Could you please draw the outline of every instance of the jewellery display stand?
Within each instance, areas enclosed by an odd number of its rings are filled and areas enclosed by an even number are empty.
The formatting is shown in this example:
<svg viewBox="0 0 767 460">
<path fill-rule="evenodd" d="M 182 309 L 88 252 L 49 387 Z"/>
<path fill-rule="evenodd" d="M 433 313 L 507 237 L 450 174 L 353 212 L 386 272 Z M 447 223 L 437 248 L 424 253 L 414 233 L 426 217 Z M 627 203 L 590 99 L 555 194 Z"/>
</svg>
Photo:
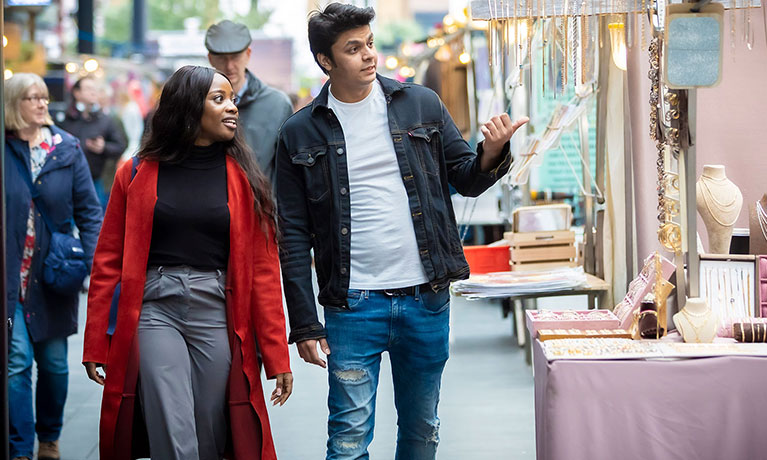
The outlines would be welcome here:
<svg viewBox="0 0 767 460">
<path fill-rule="evenodd" d="M 686 343 L 711 343 L 717 335 L 718 327 L 718 319 L 716 315 L 709 307 L 705 299 L 699 298 L 690 298 L 680 312 L 673 316 L 674 323 Z"/>
<path fill-rule="evenodd" d="M 743 197 L 738 187 L 726 177 L 724 165 L 704 165 L 703 171 L 696 185 L 696 199 L 697 209 L 705 225 L 708 236 L 708 252 L 714 254 L 728 254 L 734 225 L 740 213 L 743 202 Z"/>
<path fill-rule="evenodd" d="M 613 310 L 620 322 L 620 327 L 626 329 L 630 329 L 634 316 L 634 314 L 639 308 L 640 303 L 645 296 L 652 291 L 657 279 L 656 272 L 657 262 L 656 253 L 652 253 L 644 262 L 643 267 L 639 274 L 629 285 L 628 292 L 622 301 Z M 674 272 L 675 268 L 673 264 L 664 257 L 661 257 L 661 280 L 666 281 Z"/>
<path fill-rule="evenodd" d="M 760 316 L 758 305 L 758 284 L 757 257 L 749 255 L 735 255 L 723 256 L 707 254 L 701 257 L 700 266 L 700 297 L 706 300 L 711 309 L 717 316 L 719 320 L 719 336 L 732 337 L 732 324 L 741 321 L 747 322 L 752 318 Z"/>
<path fill-rule="evenodd" d="M 749 204 L 749 253 L 756 255 L 767 255 L 767 193 L 758 200 Z"/>
</svg>

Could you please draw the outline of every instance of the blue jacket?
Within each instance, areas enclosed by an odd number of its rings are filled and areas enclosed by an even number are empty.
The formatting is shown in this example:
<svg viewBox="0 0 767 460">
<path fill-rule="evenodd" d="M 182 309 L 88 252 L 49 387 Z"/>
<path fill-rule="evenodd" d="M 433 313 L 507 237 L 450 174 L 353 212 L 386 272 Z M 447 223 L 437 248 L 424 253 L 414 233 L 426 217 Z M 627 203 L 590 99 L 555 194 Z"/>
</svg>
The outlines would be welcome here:
<svg viewBox="0 0 767 460">
<path fill-rule="evenodd" d="M 278 143 L 276 192 L 282 234 L 280 255 L 284 288 L 291 326 L 290 342 L 325 337 L 324 326 L 319 322 L 312 286 L 310 249 L 313 249 L 319 289 L 318 301 L 325 306 L 346 308 L 350 266 L 351 212 L 345 139 L 341 125 L 328 105 L 328 83 L 312 103 L 295 114 L 282 126 Z M 421 261 L 433 290 L 444 289 L 451 281 L 468 278 L 469 270 L 458 233 L 449 190 L 449 183 L 465 196 L 477 196 L 486 190 L 508 171 L 511 161 L 508 142 L 505 147 L 499 164 L 490 172 L 480 171 L 482 144 L 474 152 L 465 141 L 436 93 L 419 85 L 403 84 L 378 75 L 387 101 L 390 131 L 407 195 Z"/>
<path fill-rule="evenodd" d="M 66 231 L 69 220 L 73 218 L 80 232 L 80 237 L 89 265 L 94 252 L 103 215 L 93 184 L 89 168 L 83 152 L 76 138 L 55 126 L 50 126 L 54 137 L 61 136 L 61 141 L 46 161 L 35 183 L 51 220 L 59 226 L 59 231 Z M 64 337 L 76 333 L 79 295 L 63 296 L 53 293 L 43 285 L 42 276 L 43 263 L 48 250 L 51 234 L 37 211 L 35 221 L 36 236 L 34 253 L 24 305 L 24 316 L 32 341 L 37 342 L 56 337 Z M 29 171 L 29 144 L 10 132 L 6 132 L 4 177 L 6 206 L 6 277 L 8 319 L 12 318 L 15 307 L 19 300 L 20 270 L 26 233 L 31 194 L 16 165 L 16 156 Z"/>
</svg>

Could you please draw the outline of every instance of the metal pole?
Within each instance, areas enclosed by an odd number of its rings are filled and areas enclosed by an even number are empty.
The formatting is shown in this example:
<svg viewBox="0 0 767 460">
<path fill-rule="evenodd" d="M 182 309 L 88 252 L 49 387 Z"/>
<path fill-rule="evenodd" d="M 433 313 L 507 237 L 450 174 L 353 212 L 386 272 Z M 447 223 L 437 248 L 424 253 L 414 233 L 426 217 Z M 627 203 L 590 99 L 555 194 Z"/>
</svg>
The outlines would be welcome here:
<svg viewBox="0 0 767 460">
<path fill-rule="evenodd" d="M 77 17 L 78 29 L 78 53 L 87 54 L 94 54 L 95 50 L 94 19 L 94 0 L 79 0 L 78 3 Z"/>
<path fill-rule="evenodd" d="M 9 432 L 8 409 L 8 387 L 7 374 L 9 326 L 7 298 L 6 293 L 6 260 L 5 233 L 7 228 L 5 218 L 5 184 L 4 180 L 5 136 L 4 113 L 4 104 L 0 104 L 0 123 L 2 127 L 0 131 L 0 145 L 2 145 L 0 152 L 0 292 L 5 320 L 0 322 L 0 365 L 2 369 L 0 380 L 0 443 L 3 454 L 1 458 L 9 458 Z M 4 35 L 4 9 L 0 9 L 0 34 Z M 4 76 L 5 65 L 3 46 L 0 46 L 0 59 Z M 0 78 L 0 94 L 4 94 L 4 78 Z"/>
<path fill-rule="evenodd" d="M 637 263 L 634 259 L 635 231 L 635 199 L 634 201 L 633 135 L 631 119 L 630 102 L 628 87 L 628 77 L 626 72 L 623 76 L 624 143 L 624 185 L 625 229 L 626 265 L 627 283 L 634 279 L 638 270 Z"/>
<path fill-rule="evenodd" d="M 584 269 L 587 273 L 594 274 L 595 270 L 594 220 L 594 206 L 592 194 L 593 190 L 590 169 L 590 148 L 588 134 L 589 129 L 588 112 L 584 112 L 579 121 L 581 149 L 583 156 L 582 174 L 584 187 L 587 193 L 584 197 Z"/>
<path fill-rule="evenodd" d="M 697 214 L 695 206 L 696 198 L 695 180 L 696 176 L 696 123 L 697 101 L 697 90 L 691 88 L 688 92 L 688 111 L 687 118 L 691 141 L 684 157 L 687 183 L 685 190 L 688 205 L 686 219 L 687 260 L 688 292 L 688 297 L 699 297 L 699 280 L 700 260 L 697 248 Z"/>
<path fill-rule="evenodd" d="M 606 39 L 599 41 L 599 53 L 597 103 L 596 133 L 597 131 L 595 163 L 596 161 L 595 176 L 596 187 L 603 191 L 603 196 L 607 194 L 605 172 L 607 153 L 606 139 L 607 125 L 607 82 L 609 78 L 610 54 L 610 45 Z M 605 215 L 604 206 L 597 211 L 596 226 L 595 259 L 595 275 L 602 279 L 606 278 L 604 258 L 604 229 Z M 599 16 L 599 34 L 603 37 L 609 37 L 606 17 Z M 606 199 L 596 199 L 599 204 L 604 205 Z M 602 304 L 599 308 L 606 308 Z"/>
<path fill-rule="evenodd" d="M 132 53 L 144 54 L 146 43 L 147 19 L 147 9 L 145 0 L 133 0 L 133 12 L 132 35 Z"/>
</svg>

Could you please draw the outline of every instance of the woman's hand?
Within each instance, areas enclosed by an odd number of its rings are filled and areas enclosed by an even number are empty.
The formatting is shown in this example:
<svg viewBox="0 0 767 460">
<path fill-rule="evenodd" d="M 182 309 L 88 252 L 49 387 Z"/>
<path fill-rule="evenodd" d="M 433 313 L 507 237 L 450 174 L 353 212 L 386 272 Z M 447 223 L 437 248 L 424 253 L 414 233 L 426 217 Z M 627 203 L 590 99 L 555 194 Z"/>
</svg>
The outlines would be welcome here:
<svg viewBox="0 0 767 460">
<path fill-rule="evenodd" d="M 281 407 L 287 400 L 292 393 L 293 383 L 293 378 L 292 373 L 284 373 L 276 375 L 276 388 L 272 393 L 270 399 L 275 406 L 278 402 Z"/>
<path fill-rule="evenodd" d="M 95 382 L 103 386 L 105 381 L 105 376 L 103 376 L 98 372 L 97 368 L 102 367 L 106 373 L 106 365 L 101 363 L 89 362 L 84 362 L 84 366 L 85 366 L 88 377 Z M 291 380 L 291 389 L 292 387 L 292 378 Z"/>
</svg>

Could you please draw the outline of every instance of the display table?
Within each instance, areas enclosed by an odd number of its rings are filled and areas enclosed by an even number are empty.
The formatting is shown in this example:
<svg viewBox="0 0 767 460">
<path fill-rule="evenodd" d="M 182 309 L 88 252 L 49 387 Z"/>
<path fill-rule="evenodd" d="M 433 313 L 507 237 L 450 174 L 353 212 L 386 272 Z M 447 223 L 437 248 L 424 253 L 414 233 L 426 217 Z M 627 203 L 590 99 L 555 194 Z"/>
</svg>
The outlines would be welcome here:
<svg viewBox="0 0 767 460">
<path fill-rule="evenodd" d="M 604 295 L 609 291 L 610 287 L 609 283 L 593 275 L 586 273 L 587 285 L 579 288 L 571 288 L 562 290 L 541 292 L 533 294 L 529 294 L 505 297 L 504 302 L 510 302 L 514 300 L 535 299 L 545 297 L 558 297 L 563 296 L 588 295 L 588 309 L 596 309 L 598 306 L 604 309 Z M 599 301 L 597 305 L 597 298 Z"/>
<path fill-rule="evenodd" d="M 668 459 L 729 460 L 767 458 L 767 440 L 762 421 L 767 420 L 767 357 L 731 356 L 684 359 L 579 360 L 569 359 L 547 360 L 541 341 L 535 340 L 533 345 L 535 382 L 536 447 L 538 460 L 615 460 L 664 460 Z"/>
</svg>

